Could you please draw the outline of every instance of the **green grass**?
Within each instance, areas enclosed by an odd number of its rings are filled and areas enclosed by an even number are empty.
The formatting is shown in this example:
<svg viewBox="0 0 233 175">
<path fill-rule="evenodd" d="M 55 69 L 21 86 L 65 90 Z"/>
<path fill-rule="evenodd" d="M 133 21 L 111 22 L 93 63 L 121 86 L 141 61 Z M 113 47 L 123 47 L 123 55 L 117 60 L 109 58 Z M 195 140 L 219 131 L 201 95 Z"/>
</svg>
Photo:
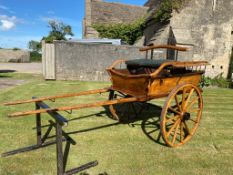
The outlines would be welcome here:
<svg viewBox="0 0 233 175">
<path fill-rule="evenodd" d="M 60 112 L 66 117 L 73 120 L 69 122 L 68 127 L 64 127 L 65 132 L 71 132 L 70 136 L 77 140 L 77 145 L 71 147 L 67 168 L 69 169 L 97 159 L 100 165 L 85 171 L 86 174 L 95 175 L 101 174 L 118 175 L 143 175 L 200 174 L 206 175 L 219 174 L 232 174 L 233 170 L 233 90 L 229 89 L 211 88 L 206 88 L 204 91 L 204 99 L 205 103 L 203 115 L 200 125 L 194 137 L 186 144 L 179 148 L 172 149 L 163 145 L 162 139 L 156 141 L 159 134 L 158 130 L 149 134 L 149 132 L 158 128 L 149 121 L 158 120 L 159 114 L 159 110 L 150 111 L 150 118 L 136 121 L 130 124 L 119 124 L 108 117 L 104 108 L 94 108 L 75 111 L 71 114 Z M 7 89 L 0 91 L 0 102 L 31 98 L 33 96 L 48 96 L 58 94 L 77 92 L 90 89 L 95 89 L 109 86 L 109 83 L 97 82 L 61 81 L 43 81 L 40 76 L 33 76 L 26 74 L 5 74 L 5 76 L 17 79 L 27 79 L 29 83 L 13 88 Z M 35 126 L 35 117 L 31 116 L 13 119 L 6 118 L 7 114 L 18 111 L 34 109 L 34 104 L 28 104 L 26 105 L 8 107 L 0 106 L 1 115 L 0 118 L 0 153 L 33 144 L 36 142 L 34 126 Z M 56 149 L 54 145 L 42 149 L 5 158 L 0 158 L 0 175 L 52 175 L 56 174 Z M 70 98 L 62 100 L 57 100 L 55 104 L 48 102 L 51 106 L 65 106 L 107 99 L 107 95 L 94 95 L 90 96 Z M 153 102 L 161 106 L 165 99 L 159 99 Z M 48 116 L 43 114 L 43 124 L 46 125 Z"/>
</svg>

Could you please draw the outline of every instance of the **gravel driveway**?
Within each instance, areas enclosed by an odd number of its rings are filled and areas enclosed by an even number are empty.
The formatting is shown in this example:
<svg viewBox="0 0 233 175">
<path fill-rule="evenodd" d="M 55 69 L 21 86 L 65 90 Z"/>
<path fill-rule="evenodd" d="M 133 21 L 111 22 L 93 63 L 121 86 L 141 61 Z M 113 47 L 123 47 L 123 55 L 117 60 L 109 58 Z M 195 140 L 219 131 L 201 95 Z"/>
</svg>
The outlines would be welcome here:
<svg viewBox="0 0 233 175">
<path fill-rule="evenodd" d="M 5 72 L 10 71 L 8 72 L 14 71 L 20 73 L 29 73 L 38 74 L 42 74 L 42 64 L 40 63 L 0 63 L 0 74 L 1 72 Z"/>
<path fill-rule="evenodd" d="M 23 73 L 41 74 L 42 74 L 42 64 L 40 63 L 0 63 L 0 73 L 14 72 Z M 0 76 L 0 90 L 3 89 L 10 87 L 17 86 L 22 84 L 26 82 L 25 80 L 21 80 L 11 79 L 3 77 Z"/>
<path fill-rule="evenodd" d="M 25 80 L 16 80 L 12 79 L 4 78 L 1 79 L 1 76 L 0 79 L 0 90 L 3 89 L 10 87 L 17 86 L 22 84 L 26 82 Z"/>
</svg>

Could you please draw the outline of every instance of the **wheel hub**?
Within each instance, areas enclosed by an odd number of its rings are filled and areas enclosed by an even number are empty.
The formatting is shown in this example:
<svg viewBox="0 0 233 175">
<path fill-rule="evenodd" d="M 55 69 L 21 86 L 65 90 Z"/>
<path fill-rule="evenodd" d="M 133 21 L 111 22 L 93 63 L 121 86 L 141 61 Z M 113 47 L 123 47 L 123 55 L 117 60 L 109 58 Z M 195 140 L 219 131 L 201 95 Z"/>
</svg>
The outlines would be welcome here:
<svg viewBox="0 0 233 175">
<path fill-rule="evenodd" d="M 191 116 L 190 113 L 185 112 L 183 115 L 183 120 L 185 121 L 190 120 Z"/>
</svg>

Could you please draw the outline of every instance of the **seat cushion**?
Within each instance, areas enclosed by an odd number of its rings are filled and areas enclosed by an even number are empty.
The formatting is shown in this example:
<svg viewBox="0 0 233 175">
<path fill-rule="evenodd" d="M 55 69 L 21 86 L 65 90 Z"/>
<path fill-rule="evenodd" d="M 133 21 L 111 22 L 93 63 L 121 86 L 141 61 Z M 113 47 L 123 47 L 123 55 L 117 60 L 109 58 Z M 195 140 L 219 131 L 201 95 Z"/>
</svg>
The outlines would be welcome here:
<svg viewBox="0 0 233 175">
<path fill-rule="evenodd" d="M 172 60 L 159 60 L 143 59 L 136 59 L 132 60 L 129 60 L 125 62 L 128 68 L 137 68 L 141 67 L 150 68 L 157 68 L 162 64 L 166 62 L 170 62 Z"/>
</svg>

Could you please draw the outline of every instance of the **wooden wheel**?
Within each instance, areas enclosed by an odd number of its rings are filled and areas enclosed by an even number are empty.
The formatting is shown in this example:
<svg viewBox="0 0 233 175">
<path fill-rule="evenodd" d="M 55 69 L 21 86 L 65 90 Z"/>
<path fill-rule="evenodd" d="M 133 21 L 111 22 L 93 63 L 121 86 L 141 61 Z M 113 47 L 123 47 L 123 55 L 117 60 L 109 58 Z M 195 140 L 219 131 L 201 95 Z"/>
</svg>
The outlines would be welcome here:
<svg viewBox="0 0 233 175">
<path fill-rule="evenodd" d="M 133 119 L 137 117 L 138 117 L 139 113 L 141 113 L 143 106 L 142 102 L 131 102 L 129 103 L 123 103 L 119 104 L 109 105 L 109 110 L 111 114 L 111 118 L 115 120 L 121 121 L 126 120 Z M 125 98 L 129 97 L 129 96 L 120 92 L 114 91 L 110 91 L 109 98 L 109 100 L 113 100 L 121 98 Z"/>
<path fill-rule="evenodd" d="M 160 120 L 160 125 L 162 136 L 166 144 L 171 147 L 175 147 L 180 146 L 187 142 L 194 134 L 199 124 L 201 118 L 203 106 L 203 101 L 200 89 L 192 84 L 183 84 L 178 86 L 174 89 L 172 91 L 167 98 L 161 113 Z"/>
</svg>

